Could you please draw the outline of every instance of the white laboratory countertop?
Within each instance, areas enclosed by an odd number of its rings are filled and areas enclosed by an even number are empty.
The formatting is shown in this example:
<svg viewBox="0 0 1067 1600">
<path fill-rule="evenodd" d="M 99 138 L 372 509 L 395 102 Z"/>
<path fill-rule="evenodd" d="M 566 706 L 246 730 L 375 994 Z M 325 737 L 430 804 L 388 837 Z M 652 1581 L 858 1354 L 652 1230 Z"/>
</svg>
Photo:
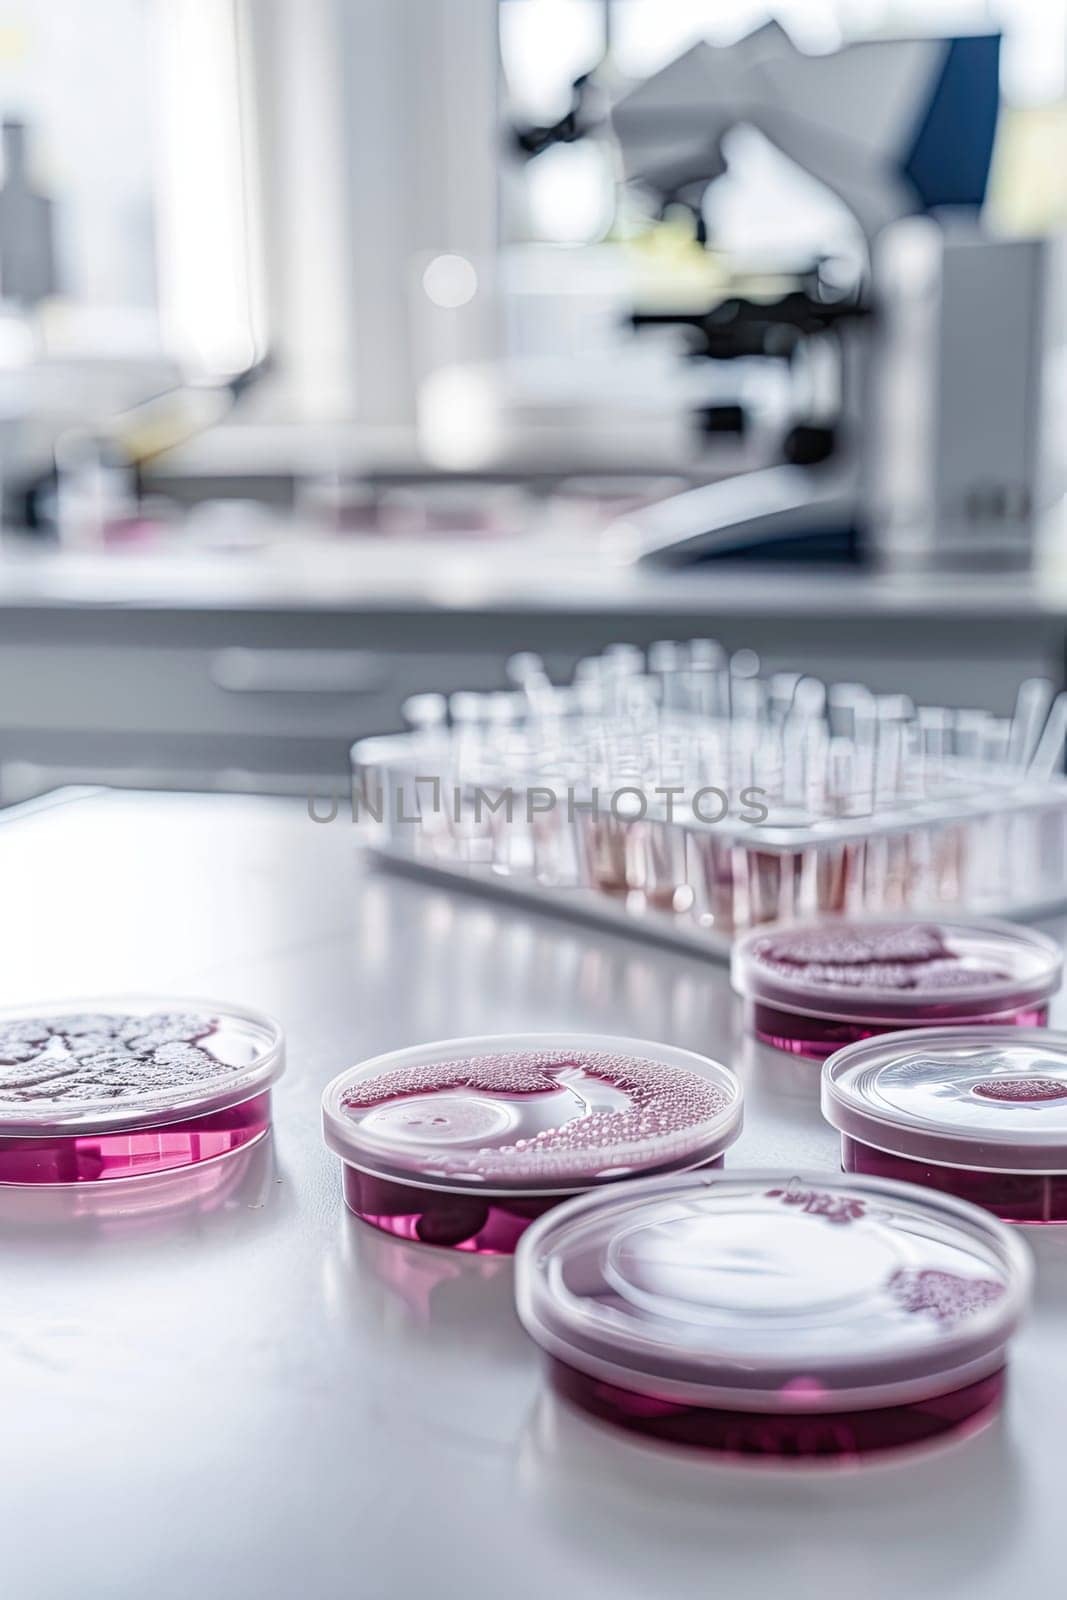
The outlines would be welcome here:
<svg viewBox="0 0 1067 1600">
<path fill-rule="evenodd" d="M 9 537 L 0 552 L 0 609 L 68 607 L 169 610 L 384 612 L 395 611 L 717 615 L 848 618 L 1062 619 L 1067 616 L 1067 571 L 908 577 L 850 570 L 716 565 L 672 573 L 615 559 L 589 530 L 480 539 L 343 536 L 325 539 L 295 526 L 260 546 L 222 551 L 172 545 L 156 549 L 56 550 Z"/>
<path fill-rule="evenodd" d="M 212 1168 L 218 1187 L 182 1201 L 160 1184 L 146 1213 L 117 1193 L 64 1207 L 0 1190 L 0 1353 L 8 1466 L 0 1507 L 5 1593 L 26 1600 L 293 1596 L 379 1600 L 534 1600 L 553 1593 L 595 1600 L 648 1600 L 651 1596 L 810 1600 L 982 1600 L 1062 1592 L 1064 1566 L 1063 1467 L 1067 1420 L 1067 1229 L 1028 1234 L 1040 1257 L 1036 1313 L 1016 1343 L 1007 1412 L 983 1434 L 925 1456 L 851 1471 L 740 1469 L 617 1436 L 553 1400 L 511 1306 L 511 1267 L 387 1239 L 344 1213 L 336 1161 L 321 1145 L 317 1108 L 322 1085 L 343 1066 L 377 1051 L 446 1035 L 569 1027 L 659 1038 L 725 1058 L 744 1074 L 749 1118 L 733 1164 L 834 1168 L 836 1138 L 819 1120 L 816 1067 L 740 1041 L 724 968 L 628 940 L 375 872 L 358 864 L 348 824 L 313 825 L 301 805 L 278 800 L 98 794 L 11 818 L 0 825 L 0 874 L 6 895 L 0 947 L 6 1002 L 127 990 L 205 994 L 269 1009 L 285 1021 L 290 1068 L 277 1093 L 275 1140 Z"/>
</svg>

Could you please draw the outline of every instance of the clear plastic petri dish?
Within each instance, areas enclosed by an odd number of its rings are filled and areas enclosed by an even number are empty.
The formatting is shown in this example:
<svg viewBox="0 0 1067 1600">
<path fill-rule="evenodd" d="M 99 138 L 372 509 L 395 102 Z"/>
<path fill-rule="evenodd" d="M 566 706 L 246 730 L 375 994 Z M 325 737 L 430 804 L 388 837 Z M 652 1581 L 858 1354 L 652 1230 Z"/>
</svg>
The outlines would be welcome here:
<svg viewBox="0 0 1067 1600">
<path fill-rule="evenodd" d="M 820 1060 L 852 1041 L 902 1029 L 984 1023 L 1032 1027 L 1046 1024 L 1049 1000 L 1062 983 L 1063 955 L 1053 940 L 1029 928 L 990 920 L 910 921 L 899 919 L 831 920 L 751 932 L 735 946 L 732 962 L 732 986 L 744 998 L 745 1028 L 760 1041 L 785 1051 Z"/>
<path fill-rule="evenodd" d="M 1016 1224 L 1067 1223 L 1067 1034 L 1044 1029 L 964 1028 L 907 1031 L 845 1048 L 824 1064 L 821 1095 L 823 1115 L 841 1133 L 843 1169 L 913 1182 L 967 1199 Z"/>
<path fill-rule="evenodd" d="M 217 1159 L 249 1146 L 268 1132 L 271 1118 L 271 1087 L 284 1068 L 284 1042 L 279 1024 L 261 1013 L 203 1000 L 110 997 L 0 1010 L 0 1184 L 57 1185 L 111 1182 L 170 1171 Z"/>
<path fill-rule="evenodd" d="M 1029 1299 L 1030 1255 L 1015 1232 L 976 1207 L 905 1184 L 852 1176 L 699 1172 L 637 1182 L 573 1201 L 532 1225 L 515 1257 L 519 1320 L 545 1353 L 555 1389 L 586 1412 L 636 1434 L 744 1458 L 846 1461 L 976 1428 L 994 1413 L 1001 1398 L 1008 1341 Z"/>
<path fill-rule="evenodd" d="M 531 1221 L 565 1198 L 636 1175 L 719 1163 L 742 1127 L 742 1093 L 739 1079 L 722 1064 L 685 1050 L 644 1040 L 575 1034 L 518 1034 L 455 1039 L 427 1044 L 379 1056 L 341 1074 L 323 1092 L 323 1128 L 326 1144 L 342 1159 L 344 1201 L 358 1217 L 388 1233 L 423 1243 L 482 1253 L 510 1253 Z"/>
</svg>

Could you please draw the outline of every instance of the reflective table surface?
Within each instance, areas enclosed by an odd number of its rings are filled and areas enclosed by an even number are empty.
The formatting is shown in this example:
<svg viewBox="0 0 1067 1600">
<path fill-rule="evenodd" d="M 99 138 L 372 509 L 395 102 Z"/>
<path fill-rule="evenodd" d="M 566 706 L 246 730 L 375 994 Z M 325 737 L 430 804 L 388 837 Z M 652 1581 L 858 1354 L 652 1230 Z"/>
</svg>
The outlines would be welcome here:
<svg viewBox="0 0 1067 1600">
<path fill-rule="evenodd" d="M 0 1190 L 0 1344 L 6 1464 L 0 1507 L 5 1593 L 26 1600 L 115 1597 L 365 1596 L 374 1600 L 579 1596 L 584 1600 L 648 1600 L 648 1596 L 931 1597 L 983 1600 L 1060 1591 L 1065 1557 L 1062 1475 L 1067 1414 L 1067 1228 L 1027 1233 L 1039 1257 L 1037 1308 L 1015 1347 L 1006 1413 L 984 1433 L 925 1455 L 847 1470 L 737 1468 L 614 1435 L 553 1397 L 512 1309 L 511 1264 L 400 1242 L 369 1229 L 342 1210 L 339 1165 L 320 1142 L 320 1088 L 347 1063 L 424 1039 L 527 1029 L 601 1031 L 662 1040 L 727 1059 L 744 1075 L 748 1122 L 729 1164 L 834 1169 L 838 1144 L 817 1111 L 818 1067 L 742 1041 L 725 967 L 383 873 L 361 864 L 348 823 L 314 824 L 300 802 L 97 792 L 0 819 L 1 967 L 7 1004 L 64 996 L 145 991 L 213 997 L 267 1009 L 285 1023 L 290 1066 L 276 1093 L 274 1139 L 192 1175 L 88 1192 Z"/>
</svg>

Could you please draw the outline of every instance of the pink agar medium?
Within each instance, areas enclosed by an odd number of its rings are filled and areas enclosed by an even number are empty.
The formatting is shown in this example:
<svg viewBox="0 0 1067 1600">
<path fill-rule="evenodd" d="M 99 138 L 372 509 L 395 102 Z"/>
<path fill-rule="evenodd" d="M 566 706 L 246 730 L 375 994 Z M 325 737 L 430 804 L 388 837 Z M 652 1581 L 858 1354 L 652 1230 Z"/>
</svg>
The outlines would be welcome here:
<svg viewBox="0 0 1067 1600">
<path fill-rule="evenodd" d="M 270 1085 L 281 1069 L 281 1040 L 275 1024 L 249 1013 L 106 1008 L 86 1013 L 59 1007 L 33 1014 L 10 1014 L 0 1022 L 0 1184 L 81 1184 L 159 1173 L 208 1161 L 238 1151 L 263 1136 L 270 1126 Z"/>
<path fill-rule="evenodd" d="M 623 1389 L 594 1379 L 556 1360 L 550 1361 L 550 1378 L 557 1391 L 586 1412 L 628 1431 L 665 1442 L 699 1447 L 743 1458 L 783 1459 L 852 1459 L 891 1449 L 925 1444 L 949 1432 L 958 1434 L 979 1429 L 999 1409 L 1004 1387 L 1003 1369 L 951 1393 L 908 1404 L 865 1410 L 820 1412 L 817 1408 L 778 1415 L 690 1405 Z"/>
<path fill-rule="evenodd" d="M 1063 956 L 1051 940 L 1030 930 L 993 922 L 914 923 L 874 920 L 861 922 L 840 921 L 757 932 L 738 943 L 733 960 L 733 983 L 745 999 L 746 1027 L 762 1042 L 789 1052 L 819 1059 L 850 1042 L 905 1028 L 987 1023 L 1032 1027 L 1047 1023 L 1049 997 L 1060 986 Z"/>
<path fill-rule="evenodd" d="M 965 1199 L 1007 1221 L 1019 1224 L 1040 1225 L 1067 1222 L 1067 1175 L 1016 1174 L 961 1170 L 891 1155 L 846 1137 L 842 1141 L 842 1166 L 845 1171 L 909 1182 Z"/>
<path fill-rule="evenodd" d="M 1016 1224 L 1067 1223 L 1067 1035 L 1045 1030 L 975 1028 L 908 1031 L 854 1045 L 832 1055 L 823 1068 L 822 1113 L 841 1134 L 843 1170 L 907 1181 L 962 1198 Z"/>
<path fill-rule="evenodd" d="M 520 1321 L 545 1352 L 556 1391 L 598 1419 L 646 1437 L 746 1458 L 848 1461 L 976 1429 L 994 1413 L 1002 1395 L 1007 1342 L 1027 1303 L 1030 1260 L 1007 1229 L 976 1209 L 895 1183 L 849 1177 L 700 1173 L 645 1180 L 570 1202 L 532 1226 L 517 1249 L 516 1290 Z"/>
<path fill-rule="evenodd" d="M 516 1041 L 469 1041 L 400 1053 L 338 1078 L 323 1097 L 326 1141 L 342 1156 L 344 1196 L 350 1209 L 367 1222 L 399 1237 L 475 1252 L 510 1253 L 528 1224 L 564 1197 L 632 1173 L 717 1162 L 741 1123 L 738 1082 L 721 1066 L 681 1052 L 635 1042 L 633 1048 L 657 1052 L 657 1057 L 571 1042 L 569 1049 L 526 1035 L 526 1048 L 501 1048 Z M 682 1062 L 704 1066 L 704 1074 Z"/>
</svg>

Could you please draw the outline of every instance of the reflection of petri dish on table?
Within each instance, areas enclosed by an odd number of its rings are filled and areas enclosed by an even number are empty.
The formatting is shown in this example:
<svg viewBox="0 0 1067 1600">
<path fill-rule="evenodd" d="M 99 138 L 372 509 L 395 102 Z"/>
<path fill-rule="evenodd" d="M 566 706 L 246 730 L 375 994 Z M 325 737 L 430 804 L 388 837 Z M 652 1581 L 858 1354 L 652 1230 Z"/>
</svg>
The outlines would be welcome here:
<svg viewBox="0 0 1067 1600">
<path fill-rule="evenodd" d="M 820 1059 L 851 1042 L 901 1029 L 984 1023 L 1030 1027 L 1046 1024 L 1049 998 L 1061 987 L 1063 958 L 1054 941 L 1033 930 L 995 921 L 911 921 L 874 918 L 858 920 L 843 919 L 757 930 L 736 943 L 732 963 L 732 986 L 743 997 L 746 1029 L 760 1041 L 790 1053 Z"/>
<path fill-rule="evenodd" d="M 242 1217 L 263 1210 L 276 1195 L 276 1172 L 270 1140 L 259 1139 L 235 1151 L 209 1160 L 141 1175 L 122 1182 L 58 1184 L 0 1184 L 0 1222 L 8 1245 L 22 1237 L 35 1245 L 53 1236 L 63 1239 L 69 1248 L 73 1240 L 160 1238 L 210 1218 L 228 1212 Z"/>
<path fill-rule="evenodd" d="M 529 1222 L 566 1197 L 637 1174 L 717 1163 L 740 1130 L 742 1105 L 740 1081 L 721 1064 L 689 1052 L 641 1040 L 582 1035 L 497 1035 L 440 1042 L 383 1055 L 342 1074 L 327 1087 L 323 1099 L 324 1138 L 342 1161 L 344 1199 L 355 1215 L 390 1234 L 428 1244 L 488 1253 L 510 1253 Z"/>
<path fill-rule="evenodd" d="M 149 999 L 105 998 L 0 1011 L 0 1184 L 71 1185 L 128 1180 L 209 1162 L 250 1146 L 270 1129 L 271 1087 L 284 1069 L 284 1045 L 279 1025 L 260 1013 L 227 1005 L 162 997 Z"/>
<path fill-rule="evenodd" d="M 899 1183 L 847 1176 L 694 1172 L 641 1181 L 573 1201 L 538 1221 L 523 1238 L 515 1264 L 519 1318 L 546 1355 L 555 1389 L 588 1413 L 640 1435 L 744 1457 L 845 1460 L 975 1427 L 994 1412 L 1001 1396 L 1007 1344 L 1029 1297 L 1030 1256 L 1011 1230 L 976 1208 Z"/>
</svg>

